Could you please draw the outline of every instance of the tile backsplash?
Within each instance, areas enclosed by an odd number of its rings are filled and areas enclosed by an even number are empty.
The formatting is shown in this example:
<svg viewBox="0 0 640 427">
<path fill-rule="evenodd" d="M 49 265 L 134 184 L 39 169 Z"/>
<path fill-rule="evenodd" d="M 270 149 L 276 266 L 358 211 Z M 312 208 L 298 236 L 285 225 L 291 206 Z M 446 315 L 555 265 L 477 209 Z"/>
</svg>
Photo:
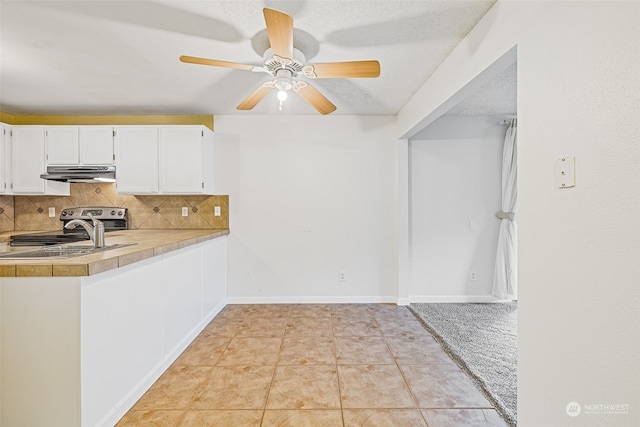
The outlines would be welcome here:
<svg viewBox="0 0 640 427">
<path fill-rule="evenodd" d="M 61 228 L 59 217 L 60 211 L 65 208 L 85 206 L 111 206 L 128 208 L 130 229 L 212 229 L 229 228 L 229 199 L 227 195 L 161 196 L 134 196 L 117 194 L 115 183 L 77 183 L 70 186 L 70 196 L 0 196 L 0 231 L 27 230 L 52 230 Z M 214 216 L 214 206 L 221 206 L 221 216 Z M 56 216 L 51 218 L 48 214 L 51 207 L 55 208 Z M 189 216 L 182 216 L 182 207 L 187 207 Z"/>
<path fill-rule="evenodd" d="M 2 195 L 4 196 L 0 196 L 0 231 L 10 231 L 14 230 L 14 196 L 6 196 Z"/>
</svg>

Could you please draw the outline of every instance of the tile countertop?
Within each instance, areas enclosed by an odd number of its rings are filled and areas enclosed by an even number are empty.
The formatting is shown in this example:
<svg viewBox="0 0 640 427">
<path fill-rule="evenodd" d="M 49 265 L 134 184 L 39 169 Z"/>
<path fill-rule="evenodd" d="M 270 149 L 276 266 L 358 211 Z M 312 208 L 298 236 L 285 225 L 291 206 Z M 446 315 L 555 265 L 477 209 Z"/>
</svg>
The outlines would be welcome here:
<svg viewBox="0 0 640 427">
<path fill-rule="evenodd" d="M 128 230 L 105 233 L 105 245 L 115 244 L 136 243 L 132 245 L 91 254 L 60 259 L 48 259 L 32 260 L 0 259 L 0 277 L 90 276 L 121 267 L 146 259 L 209 240 L 228 235 L 229 229 L 147 229 L 143 230 Z M 19 232 L 5 232 L 0 234 L 0 243 L 7 243 L 10 235 Z M 90 241 L 86 241 L 81 243 L 86 245 Z"/>
</svg>

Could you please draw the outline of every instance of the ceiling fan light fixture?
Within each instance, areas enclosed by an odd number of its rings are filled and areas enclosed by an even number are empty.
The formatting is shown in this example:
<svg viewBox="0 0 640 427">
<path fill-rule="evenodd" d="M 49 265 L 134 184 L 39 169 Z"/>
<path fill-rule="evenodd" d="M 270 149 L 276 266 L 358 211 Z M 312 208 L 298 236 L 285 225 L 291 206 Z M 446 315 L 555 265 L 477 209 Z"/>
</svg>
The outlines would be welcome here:
<svg viewBox="0 0 640 427">
<path fill-rule="evenodd" d="M 293 89 L 293 74 L 290 70 L 286 69 L 278 69 L 275 74 L 276 79 L 275 80 L 275 87 L 280 90 L 284 90 L 285 91 Z"/>
<path fill-rule="evenodd" d="M 277 96 L 277 97 L 279 101 L 279 111 L 282 111 L 284 102 L 287 98 L 287 91 L 281 89 L 281 90 L 278 91 Z"/>
<path fill-rule="evenodd" d="M 304 54 L 296 48 L 293 49 L 293 58 L 283 58 L 274 54 L 270 47 L 263 55 L 263 67 L 268 73 L 275 74 L 276 70 L 285 68 L 290 70 L 297 74 L 302 72 L 302 70 L 306 61 Z"/>
<path fill-rule="evenodd" d="M 275 83 L 275 87 L 280 90 L 283 91 L 287 91 L 292 89 L 293 87 L 293 83 L 291 79 L 287 78 L 278 78 Z"/>
<path fill-rule="evenodd" d="M 251 110 L 274 88 L 279 89 L 278 97 L 281 111 L 287 96 L 287 91 L 293 90 L 319 112 L 324 115 L 335 111 L 336 107 L 323 95 L 307 82 L 295 79 L 300 75 L 311 79 L 322 78 L 374 78 L 380 76 L 380 63 L 375 60 L 340 62 L 333 62 L 309 65 L 305 65 L 306 61 L 304 54 L 293 46 L 293 18 L 285 13 L 265 7 L 263 11 L 269 43 L 272 47 L 263 52 L 263 66 L 256 66 L 212 59 L 180 55 L 180 61 L 188 63 L 230 68 L 256 72 L 263 72 L 274 78 L 262 84 L 235 108 L 239 110 Z"/>
</svg>

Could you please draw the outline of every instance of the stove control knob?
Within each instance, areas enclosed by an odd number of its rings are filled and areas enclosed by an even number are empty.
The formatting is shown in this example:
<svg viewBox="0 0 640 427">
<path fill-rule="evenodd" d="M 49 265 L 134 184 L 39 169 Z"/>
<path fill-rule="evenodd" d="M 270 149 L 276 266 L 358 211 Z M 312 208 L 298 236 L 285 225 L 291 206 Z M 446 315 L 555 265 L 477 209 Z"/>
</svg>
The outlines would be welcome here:
<svg viewBox="0 0 640 427">
<path fill-rule="evenodd" d="M 67 212 L 65 211 L 64 211 L 60 214 L 63 216 L 67 216 Z"/>
<path fill-rule="evenodd" d="M 112 210 L 111 213 L 111 215 L 116 215 L 116 211 L 114 210 Z"/>
<path fill-rule="evenodd" d="M 74 212 L 73 211 L 69 211 L 69 216 L 73 216 Z"/>
<path fill-rule="evenodd" d="M 119 211 L 118 214 L 120 216 L 124 215 L 123 214 L 123 211 Z"/>
</svg>

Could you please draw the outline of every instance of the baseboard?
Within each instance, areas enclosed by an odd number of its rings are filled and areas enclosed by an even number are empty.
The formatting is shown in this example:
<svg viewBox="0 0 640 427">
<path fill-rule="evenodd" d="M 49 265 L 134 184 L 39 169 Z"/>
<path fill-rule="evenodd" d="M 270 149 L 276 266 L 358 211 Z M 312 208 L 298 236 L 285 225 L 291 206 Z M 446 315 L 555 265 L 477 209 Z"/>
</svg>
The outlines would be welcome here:
<svg viewBox="0 0 640 427">
<path fill-rule="evenodd" d="M 351 304 L 366 303 L 390 303 L 395 304 L 398 299 L 394 296 L 359 296 L 339 297 L 335 296 L 323 297 L 312 297 L 308 296 L 292 297 L 276 296 L 278 297 L 227 297 L 227 304 L 326 304 L 347 303 Z"/>
<path fill-rule="evenodd" d="M 410 304 L 411 303 L 411 299 L 409 298 L 397 298 L 396 304 L 399 306 L 406 306 Z"/>
<path fill-rule="evenodd" d="M 171 351 L 119 402 L 115 406 L 96 426 L 114 426 L 133 406 L 142 396 L 180 355 L 211 321 L 225 306 L 227 302 L 223 299 L 210 313 L 204 317 L 198 325 Z"/>
<path fill-rule="evenodd" d="M 511 300 L 500 299 L 490 295 L 422 295 L 420 296 L 413 296 L 409 297 L 410 303 L 485 303 L 506 302 Z"/>
</svg>

